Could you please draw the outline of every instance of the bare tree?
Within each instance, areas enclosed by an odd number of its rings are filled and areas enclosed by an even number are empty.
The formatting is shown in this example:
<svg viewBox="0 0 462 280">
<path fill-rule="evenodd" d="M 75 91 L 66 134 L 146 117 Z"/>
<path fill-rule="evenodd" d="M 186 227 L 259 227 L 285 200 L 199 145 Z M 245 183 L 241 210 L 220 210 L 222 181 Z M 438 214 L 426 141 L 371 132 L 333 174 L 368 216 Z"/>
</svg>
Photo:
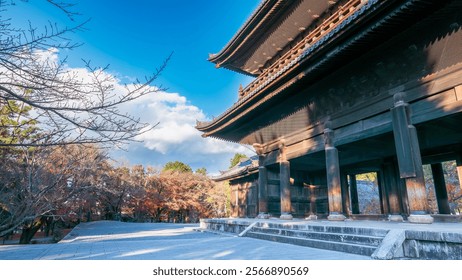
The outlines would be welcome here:
<svg viewBox="0 0 462 280">
<path fill-rule="evenodd" d="M 11 101 L 24 103 L 33 108 L 28 120 L 40 123 L 41 132 L 40 137 L 27 138 L 20 142 L 10 142 L 0 141 L 0 146 L 43 146 L 81 143 L 119 144 L 132 140 L 141 133 L 157 125 L 140 122 L 140 120 L 121 111 L 120 106 L 146 95 L 154 93 L 163 89 L 152 84 L 165 68 L 170 56 L 150 75 L 143 80 L 121 86 L 117 78 L 107 72 L 107 67 L 93 67 L 89 61 L 85 61 L 85 69 L 73 69 L 68 67 L 67 58 L 59 59 L 58 53 L 81 46 L 69 38 L 71 34 L 83 29 L 85 22 L 69 27 L 61 28 L 51 23 L 40 30 L 31 25 L 25 29 L 12 26 L 10 19 L 5 19 L 1 14 L 6 10 L 0 10 L 0 103 L 7 104 Z M 76 13 L 71 11 L 72 5 L 48 0 L 48 2 L 61 10 L 74 20 Z M 0 0 L 1 8 L 6 9 L 8 2 Z M 17 127 L 11 126 L 7 128 L 13 130 Z"/>
<path fill-rule="evenodd" d="M 23 149 L 21 153 L 16 153 L 17 157 L 7 161 L 2 162 L 3 166 L 0 172 L 0 212 L 4 213 L 0 221 L 0 236 L 4 235 L 21 226 L 22 232 L 21 243 L 28 243 L 37 231 L 44 223 L 46 217 L 59 218 L 59 211 L 64 208 L 90 190 L 100 187 L 101 177 L 97 175 L 106 169 L 107 163 L 105 154 L 94 145 L 68 145 L 52 147 L 42 147 L 30 149 Z"/>
</svg>

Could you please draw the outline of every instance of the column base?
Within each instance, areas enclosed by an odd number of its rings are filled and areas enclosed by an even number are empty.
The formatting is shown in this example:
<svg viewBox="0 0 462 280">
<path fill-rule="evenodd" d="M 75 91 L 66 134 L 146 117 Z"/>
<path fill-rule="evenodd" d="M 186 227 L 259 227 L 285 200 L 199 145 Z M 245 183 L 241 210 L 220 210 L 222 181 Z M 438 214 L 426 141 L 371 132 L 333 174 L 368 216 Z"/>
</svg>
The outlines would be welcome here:
<svg viewBox="0 0 462 280">
<path fill-rule="evenodd" d="M 289 213 L 282 213 L 280 217 L 281 220 L 292 220 L 293 218 L 293 216 Z"/>
<path fill-rule="evenodd" d="M 331 214 L 326 218 L 330 221 L 343 221 L 347 218 L 342 214 Z"/>
<path fill-rule="evenodd" d="M 262 219 L 268 219 L 272 216 L 270 214 L 266 213 L 259 213 L 257 217 L 255 218 Z"/>
<path fill-rule="evenodd" d="M 434 222 L 434 218 L 431 216 L 427 214 L 419 215 L 412 214 L 408 217 L 408 221 L 411 223 L 426 224 L 430 224 Z"/>
<path fill-rule="evenodd" d="M 392 214 L 388 216 L 388 220 L 392 222 L 403 222 L 404 220 L 402 216 L 400 215 Z"/>
<path fill-rule="evenodd" d="M 317 220 L 318 216 L 317 218 L 317 215 L 312 214 L 310 215 L 309 216 L 304 219 L 306 220 Z"/>
</svg>

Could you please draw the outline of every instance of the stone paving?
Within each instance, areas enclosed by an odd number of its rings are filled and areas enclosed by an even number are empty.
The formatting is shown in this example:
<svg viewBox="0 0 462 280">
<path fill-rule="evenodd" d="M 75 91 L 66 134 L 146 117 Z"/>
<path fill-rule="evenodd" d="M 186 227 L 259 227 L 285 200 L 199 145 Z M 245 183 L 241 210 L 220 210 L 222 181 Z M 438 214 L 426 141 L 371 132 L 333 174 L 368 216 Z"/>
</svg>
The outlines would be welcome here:
<svg viewBox="0 0 462 280">
<path fill-rule="evenodd" d="M 298 246 L 248 238 L 244 238 L 195 231 L 199 225 L 195 224 L 136 223 L 126 223 L 110 221 L 100 221 L 80 224 L 60 242 L 55 244 L 19 245 L 8 245 L 0 246 L 0 260 L 366 260 L 370 257 Z"/>
<path fill-rule="evenodd" d="M 237 219 L 233 218 L 227 219 L 218 219 L 220 220 L 233 222 L 244 221 L 251 223 L 258 221 L 259 222 L 263 222 L 278 223 L 290 225 L 290 224 L 299 225 L 307 224 L 312 225 L 330 225 L 338 227 L 357 227 L 366 228 L 387 229 L 385 230 L 395 229 L 412 230 L 434 232 L 443 232 L 462 233 L 462 222 L 435 222 L 431 224 L 420 224 L 410 223 L 406 221 L 404 222 L 377 221 L 361 220 L 352 220 L 348 219 L 344 221 L 330 221 L 321 219 L 315 220 L 294 219 L 289 221 L 275 218 L 265 219 L 249 219 L 241 218 Z"/>
</svg>

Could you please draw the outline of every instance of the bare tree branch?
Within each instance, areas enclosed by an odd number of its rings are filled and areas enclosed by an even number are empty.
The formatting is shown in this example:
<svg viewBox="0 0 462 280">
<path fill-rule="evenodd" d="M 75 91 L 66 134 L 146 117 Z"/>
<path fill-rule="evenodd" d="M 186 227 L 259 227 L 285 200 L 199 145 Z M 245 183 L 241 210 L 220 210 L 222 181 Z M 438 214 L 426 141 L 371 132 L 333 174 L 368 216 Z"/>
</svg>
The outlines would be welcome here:
<svg viewBox="0 0 462 280">
<path fill-rule="evenodd" d="M 154 128 L 156 124 L 144 123 L 139 119 L 120 111 L 121 106 L 149 94 L 153 94 L 165 89 L 152 85 L 164 70 L 172 54 L 168 56 L 154 72 L 143 81 L 121 86 L 117 78 L 107 73 L 107 67 L 96 67 L 91 65 L 90 61 L 84 61 L 86 69 L 73 69 L 68 67 L 66 58 L 58 60 L 59 51 L 72 49 L 81 46 L 67 37 L 72 33 L 83 30 L 87 21 L 71 27 L 60 28 L 55 24 L 49 23 L 41 32 L 30 24 L 27 30 L 12 28 L 9 21 L 2 19 L 0 11 L 0 68 L 0 100 L 21 102 L 32 108 L 32 114 L 37 117 L 41 130 L 41 136 L 18 143 L 7 143 L 0 141 L 0 147 L 11 146 L 48 146 L 75 143 L 99 143 L 111 145 L 118 145 L 131 141 L 140 134 Z M 74 5 L 52 0 L 46 0 L 72 18 L 78 14 L 71 11 Z M 8 126 L 9 130 L 15 129 Z"/>
</svg>

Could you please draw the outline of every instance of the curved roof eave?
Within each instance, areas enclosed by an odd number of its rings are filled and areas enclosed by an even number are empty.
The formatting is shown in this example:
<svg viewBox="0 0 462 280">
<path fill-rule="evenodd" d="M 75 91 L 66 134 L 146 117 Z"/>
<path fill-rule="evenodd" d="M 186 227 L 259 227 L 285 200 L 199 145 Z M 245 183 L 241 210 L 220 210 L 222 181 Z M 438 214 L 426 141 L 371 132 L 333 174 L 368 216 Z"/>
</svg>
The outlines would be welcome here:
<svg viewBox="0 0 462 280">
<path fill-rule="evenodd" d="M 287 0 L 263 0 L 247 20 L 227 44 L 223 47 L 221 51 L 215 54 L 210 54 L 208 60 L 213 63 L 218 67 L 223 67 L 236 72 L 252 76 L 256 75 L 236 67 L 234 67 L 230 64 L 225 64 L 239 49 L 244 43 L 250 34 L 254 33 L 255 29 L 262 25 L 262 22 L 268 14 L 275 12 L 274 6 L 279 2 L 283 2 Z"/>
</svg>

